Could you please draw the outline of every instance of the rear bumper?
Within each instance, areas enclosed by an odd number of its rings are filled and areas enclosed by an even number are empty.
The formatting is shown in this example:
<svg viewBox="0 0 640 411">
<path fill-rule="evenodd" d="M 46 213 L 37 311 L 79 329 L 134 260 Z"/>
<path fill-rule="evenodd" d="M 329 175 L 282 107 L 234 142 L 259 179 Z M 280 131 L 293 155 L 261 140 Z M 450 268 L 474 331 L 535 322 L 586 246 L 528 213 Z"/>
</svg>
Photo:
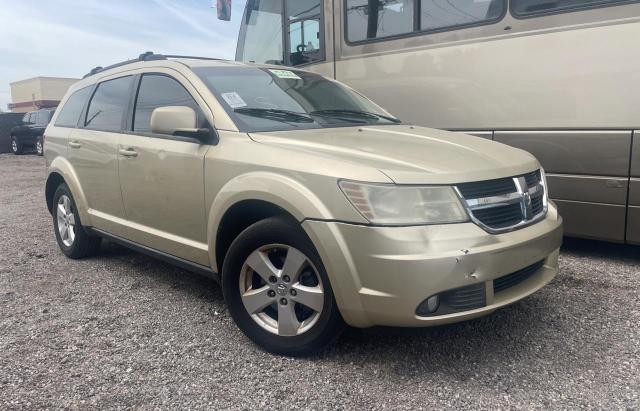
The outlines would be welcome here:
<svg viewBox="0 0 640 411">
<path fill-rule="evenodd" d="M 37 141 L 37 137 L 33 136 L 22 136 L 18 135 L 13 137 L 21 144 L 24 145 L 35 145 L 36 141 Z"/>
<path fill-rule="evenodd" d="M 461 321 L 481 316 L 528 296 L 552 280 L 558 272 L 558 254 L 562 239 L 562 222 L 554 205 L 550 204 L 548 213 L 545 219 L 531 226 L 509 233 L 491 235 L 472 223 L 414 227 L 372 227 L 333 222 L 305 221 L 303 226 L 316 246 L 327 270 L 338 305 L 346 322 L 355 327 L 386 326 L 428 326 Z M 428 297 L 446 291 L 481 284 L 485 291 L 485 300 L 482 307 L 443 315 L 421 316 L 416 314 L 417 306 Z M 524 280 L 510 287 L 494 292 L 494 280 L 539 262 L 543 263 Z"/>
</svg>

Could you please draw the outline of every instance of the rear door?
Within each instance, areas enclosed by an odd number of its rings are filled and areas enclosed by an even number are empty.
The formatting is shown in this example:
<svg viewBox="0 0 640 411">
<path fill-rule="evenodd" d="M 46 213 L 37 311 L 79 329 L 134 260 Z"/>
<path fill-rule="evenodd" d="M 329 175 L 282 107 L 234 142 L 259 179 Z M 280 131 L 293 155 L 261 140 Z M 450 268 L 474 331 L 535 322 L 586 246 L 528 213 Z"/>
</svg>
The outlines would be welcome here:
<svg viewBox="0 0 640 411">
<path fill-rule="evenodd" d="M 122 133 L 133 84 L 133 76 L 124 76 L 103 81 L 97 84 L 82 117 L 80 127 L 71 132 L 68 142 L 68 157 L 76 173 L 87 200 L 92 226 L 117 235 L 124 234 L 122 223 L 125 214 L 119 182 L 117 157 L 118 143 Z"/>
<path fill-rule="evenodd" d="M 166 106 L 186 106 L 195 110 L 202 127 L 208 127 L 202 111 L 206 106 L 190 83 L 176 72 L 158 69 L 158 73 L 145 73 L 138 77 L 134 105 L 127 127 L 127 132 L 122 135 L 118 149 L 120 184 L 129 226 L 126 238 L 130 240 L 184 259 L 204 265 L 209 264 L 205 222 L 203 169 L 204 165 L 204 155 L 210 147 L 195 139 L 175 136 L 152 134 L 150 127 L 150 117 L 155 108 Z"/>
</svg>

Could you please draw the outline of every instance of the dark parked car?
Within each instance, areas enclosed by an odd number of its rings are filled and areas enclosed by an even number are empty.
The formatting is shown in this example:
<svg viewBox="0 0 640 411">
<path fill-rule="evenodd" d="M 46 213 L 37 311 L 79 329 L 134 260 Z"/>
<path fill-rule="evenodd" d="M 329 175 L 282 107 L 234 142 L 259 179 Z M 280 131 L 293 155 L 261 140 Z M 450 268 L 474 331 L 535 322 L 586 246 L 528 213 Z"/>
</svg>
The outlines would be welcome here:
<svg viewBox="0 0 640 411">
<path fill-rule="evenodd" d="M 34 148 L 38 155 L 43 155 L 43 134 L 55 110 L 56 109 L 42 109 L 40 110 L 26 113 L 23 118 L 21 124 L 13 128 L 10 133 L 11 143 L 11 149 L 14 154 L 22 154 L 26 148 Z"/>
</svg>

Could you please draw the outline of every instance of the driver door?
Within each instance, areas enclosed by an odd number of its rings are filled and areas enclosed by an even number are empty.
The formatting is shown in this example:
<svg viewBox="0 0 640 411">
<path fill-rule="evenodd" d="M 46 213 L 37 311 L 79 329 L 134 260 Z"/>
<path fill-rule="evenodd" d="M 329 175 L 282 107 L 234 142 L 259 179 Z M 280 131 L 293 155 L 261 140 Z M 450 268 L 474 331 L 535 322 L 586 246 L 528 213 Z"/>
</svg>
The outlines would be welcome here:
<svg viewBox="0 0 640 411">
<path fill-rule="evenodd" d="M 137 77 L 137 84 L 131 119 L 128 123 L 128 131 L 121 136 L 118 148 L 118 160 L 121 190 L 126 214 L 129 240 L 202 265 L 209 265 L 205 222 L 203 169 L 205 155 L 210 146 L 191 138 L 152 134 L 150 127 L 151 114 L 155 108 L 166 106 L 187 106 L 195 110 L 200 122 L 206 122 L 201 108 L 187 87 L 192 88 L 186 80 L 181 81 L 165 73 L 146 73 Z"/>
</svg>

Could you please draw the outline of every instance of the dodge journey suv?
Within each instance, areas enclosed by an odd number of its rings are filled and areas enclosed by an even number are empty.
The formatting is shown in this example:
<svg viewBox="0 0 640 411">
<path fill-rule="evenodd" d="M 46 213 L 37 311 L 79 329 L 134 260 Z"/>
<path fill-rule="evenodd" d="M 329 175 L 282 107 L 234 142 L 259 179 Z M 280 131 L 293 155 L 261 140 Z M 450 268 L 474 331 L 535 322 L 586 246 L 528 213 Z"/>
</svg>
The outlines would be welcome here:
<svg viewBox="0 0 640 411">
<path fill-rule="evenodd" d="M 461 321 L 487 314 L 536 292 L 555 277 L 563 224 L 554 204 L 548 200 L 544 171 L 529 153 L 491 141 L 466 135 L 406 125 L 356 91 L 336 81 L 303 70 L 190 57 L 167 56 L 145 53 L 140 58 L 94 70 L 70 89 L 45 132 L 45 155 L 48 167 L 46 198 L 59 248 L 70 258 L 82 258 L 96 251 L 103 237 L 219 280 L 231 317 L 249 338 L 272 353 L 299 354 L 317 350 L 331 342 L 346 325 L 357 327 L 386 326 L 419 327 Z"/>
</svg>

